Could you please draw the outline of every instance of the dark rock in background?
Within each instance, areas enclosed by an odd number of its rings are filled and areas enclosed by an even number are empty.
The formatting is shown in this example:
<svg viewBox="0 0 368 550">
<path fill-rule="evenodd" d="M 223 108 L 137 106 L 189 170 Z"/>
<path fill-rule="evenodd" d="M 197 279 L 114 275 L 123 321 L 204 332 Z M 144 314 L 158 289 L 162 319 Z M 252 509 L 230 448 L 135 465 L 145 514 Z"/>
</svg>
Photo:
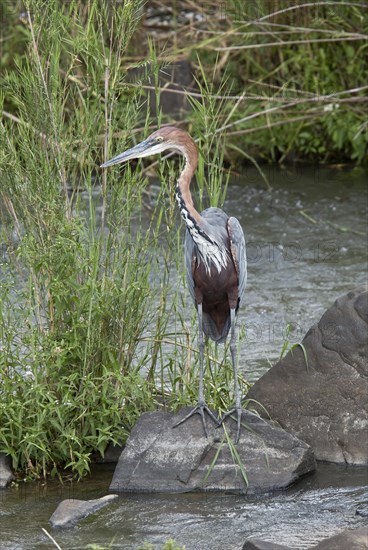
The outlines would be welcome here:
<svg viewBox="0 0 368 550">
<path fill-rule="evenodd" d="M 190 61 L 184 60 L 179 60 L 174 63 L 167 64 L 164 68 L 159 71 L 158 80 L 158 85 L 161 89 L 160 98 L 160 108 L 163 114 L 170 115 L 176 122 L 185 118 L 184 114 L 189 108 L 189 103 L 184 90 L 190 90 L 194 83 Z M 150 67 L 144 68 L 135 68 L 128 71 L 128 80 L 131 82 L 140 82 L 146 87 L 147 95 L 149 96 L 150 114 L 154 119 L 157 115 L 157 106 L 154 77 L 149 75 Z"/>
<path fill-rule="evenodd" d="M 116 464 L 118 461 L 122 451 L 123 451 L 125 444 L 115 444 L 111 442 L 108 446 L 105 452 L 103 457 L 99 454 L 92 458 L 95 463 L 110 464 Z"/>
</svg>

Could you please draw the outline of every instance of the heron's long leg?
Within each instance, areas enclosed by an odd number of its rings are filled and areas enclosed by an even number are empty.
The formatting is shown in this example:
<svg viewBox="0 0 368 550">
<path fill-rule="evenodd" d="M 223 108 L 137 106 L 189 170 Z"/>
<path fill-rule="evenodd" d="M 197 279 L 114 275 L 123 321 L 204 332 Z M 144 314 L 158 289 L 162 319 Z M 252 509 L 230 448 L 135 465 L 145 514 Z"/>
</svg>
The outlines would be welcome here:
<svg viewBox="0 0 368 550">
<path fill-rule="evenodd" d="M 231 331 L 230 347 L 232 362 L 234 377 L 234 383 L 235 405 L 231 410 L 224 414 L 220 422 L 221 425 L 226 417 L 236 413 L 237 428 L 236 443 L 239 441 L 241 421 L 242 411 L 240 390 L 239 389 L 238 377 L 236 357 L 236 342 L 235 319 L 235 309 L 230 309 Z"/>
<path fill-rule="evenodd" d="M 199 397 L 198 404 L 204 404 L 205 402 L 204 398 L 203 379 L 204 348 L 203 327 L 203 323 L 202 304 L 198 304 L 197 314 L 198 318 L 198 344 L 200 356 L 199 375 Z"/>
<path fill-rule="evenodd" d="M 203 379 L 204 346 L 203 329 L 203 324 L 202 305 L 201 303 L 197 305 L 198 323 L 198 344 L 200 356 L 199 375 L 199 393 L 198 402 L 196 406 L 192 411 L 181 420 L 173 426 L 174 428 L 183 423 L 192 416 L 197 413 L 201 415 L 204 431 L 207 438 L 208 436 L 207 427 L 205 417 L 205 412 L 207 412 L 211 419 L 218 425 L 218 420 L 212 412 L 206 403 L 204 398 Z"/>
</svg>

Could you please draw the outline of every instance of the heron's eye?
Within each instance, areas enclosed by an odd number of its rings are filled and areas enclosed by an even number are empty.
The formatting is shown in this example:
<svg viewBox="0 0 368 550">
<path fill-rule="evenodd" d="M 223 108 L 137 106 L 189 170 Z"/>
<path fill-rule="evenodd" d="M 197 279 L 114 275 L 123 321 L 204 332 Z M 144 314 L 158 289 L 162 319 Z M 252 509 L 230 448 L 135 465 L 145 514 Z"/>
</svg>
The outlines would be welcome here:
<svg viewBox="0 0 368 550">
<path fill-rule="evenodd" d="M 163 137 L 162 136 L 158 136 L 157 138 L 156 136 L 156 142 L 158 143 L 163 141 Z"/>
</svg>

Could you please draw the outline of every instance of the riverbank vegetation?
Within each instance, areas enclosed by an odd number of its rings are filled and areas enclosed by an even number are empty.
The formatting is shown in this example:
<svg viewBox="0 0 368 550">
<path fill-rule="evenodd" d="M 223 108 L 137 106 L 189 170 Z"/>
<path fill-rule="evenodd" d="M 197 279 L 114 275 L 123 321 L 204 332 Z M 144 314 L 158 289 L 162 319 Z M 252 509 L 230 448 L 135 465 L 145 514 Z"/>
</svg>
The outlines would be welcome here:
<svg viewBox="0 0 368 550">
<path fill-rule="evenodd" d="M 134 32 L 123 24 L 120 30 L 126 34 L 124 52 L 120 59 L 120 100 L 128 98 L 139 90 L 141 99 L 150 102 L 151 125 L 176 121 L 183 124 L 184 117 L 189 128 L 194 127 L 198 135 L 204 129 L 189 104 L 198 101 L 208 107 L 202 96 L 203 85 L 217 106 L 216 131 L 226 134 L 225 157 L 232 165 L 254 156 L 257 160 L 277 162 L 294 159 L 342 164 L 347 162 L 366 163 L 368 147 L 367 108 L 368 73 L 367 50 L 368 27 L 367 8 L 363 2 L 343 2 L 339 1 L 286 3 L 281 0 L 244 2 L 236 0 L 219 3 L 208 0 L 195 7 L 191 1 L 168 3 L 155 0 L 143 4 L 140 0 L 132 0 L 124 7 L 135 12 Z M 2 68 L 14 72 L 19 61 L 26 57 L 30 38 L 29 23 L 21 2 L 5 9 L 9 29 L 3 40 Z M 68 11 L 55 1 L 58 9 L 71 19 L 69 29 L 78 24 L 85 28 L 90 12 L 106 12 L 105 2 L 70 2 Z M 118 33 L 116 16 L 123 8 L 118 1 L 109 6 L 106 22 L 99 30 L 104 36 L 105 55 L 116 56 L 115 44 L 109 42 L 109 31 Z M 76 63 L 70 73 L 64 72 L 65 86 L 84 82 L 86 66 Z M 16 101 L 6 94 L 4 115 L 16 120 Z M 35 17 L 43 8 L 31 2 L 30 7 Z M 115 137 L 126 134 L 120 124 Z M 141 132 L 144 118 L 143 112 L 137 130 Z M 156 104 L 164 90 L 164 104 Z M 176 110 L 177 105 L 188 107 L 185 111 Z M 43 23 L 40 28 L 42 34 L 46 27 Z M 60 45 L 61 50 L 66 48 L 64 41 Z M 71 41 L 77 36 L 73 30 Z"/>
<path fill-rule="evenodd" d="M 184 274 L 180 230 L 172 188 L 177 170 L 171 163 L 160 163 L 160 187 L 147 187 L 147 171 L 128 166 L 122 174 L 117 170 L 100 173 L 99 164 L 131 145 L 131 140 L 147 134 L 150 128 L 173 120 L 162 106 L 161 76 L 175 59 L 190 58 L 196 76 L 187 98 L 187 127 L 200 137 L 201 160 L 198 172 L 199 202 L 205 204 L 210 193 L 212 206 L 223 205 L 228 177 L 221 168 L 242 161 L 284 160 L 292 156 L 337 162 L 365 163 L 367 140 L 366 98 L 367 66 L 364 8 L 355 3 L 332 4 L 280 12 L 280 16 L 262 12 L 242 13 L 241 3 L 231 2 L 232 9 L 221 17 L 212 2 L 203 7 L 203 25 L 185 24 L 185 10 L 170 12 L 175 36 L 147 36 L 147 6 L 137 2 L 30 1 L 23 13 L 21 3 L 6 4 L 7 23 L 1 61 L 3 70 L 1 139 L 0 394 L 0 450 L 12 456 L 14 468 L 31 478 L 65 471 L 83 477 L 96 454 L 103 454 L 109 442 L 122 442 L 141 412 L 163 405 L 174 407 L 196 400 L 195 374 L 197 367 L 195 316 L 184 289 Z M 222 411 L 232 402 L 231 363 L 213 345 L 209 351 L 206 387 L 208 403 Z M 252 9 L 260 10 L 262 3 L 254 3 Z"/>
</svg>

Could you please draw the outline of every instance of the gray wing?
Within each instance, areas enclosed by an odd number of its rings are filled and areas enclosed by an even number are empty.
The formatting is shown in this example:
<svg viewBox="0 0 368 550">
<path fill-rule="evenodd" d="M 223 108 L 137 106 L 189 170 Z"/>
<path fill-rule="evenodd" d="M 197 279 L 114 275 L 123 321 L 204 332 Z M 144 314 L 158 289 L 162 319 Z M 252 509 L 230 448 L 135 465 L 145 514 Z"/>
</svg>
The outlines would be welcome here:
<svg viewBox="0 0 368 550">
<path fill-rule="evenodd" d="M 186 275 L 187 286 L 194 303 L 195 301 L 195 296 L 193 274 L 193 256 L 195 244 L 188 230 L 186 230 L 185 241 L 185 253 Z"/>
<path fill-rule="evenodd" d="M 240 300 L 242 300 L 247 282 L 247 271 L 246 248 L 244 234 L 241 226 L 238 220 L 234 217 L 229 217 L 227 224 L 230 243 L 230 247 L 231 253 L 236 269 L 238 275 L 239 295 Z"/>
</svg>

